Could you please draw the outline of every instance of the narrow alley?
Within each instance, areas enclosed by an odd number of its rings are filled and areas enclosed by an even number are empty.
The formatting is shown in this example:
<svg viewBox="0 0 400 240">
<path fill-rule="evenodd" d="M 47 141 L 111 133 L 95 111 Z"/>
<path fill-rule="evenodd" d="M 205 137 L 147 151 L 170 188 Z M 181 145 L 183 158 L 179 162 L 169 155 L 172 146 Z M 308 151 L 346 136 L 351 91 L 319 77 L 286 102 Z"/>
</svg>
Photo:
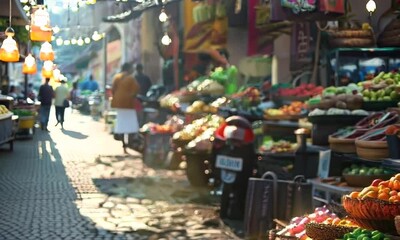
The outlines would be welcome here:
<svg viewBox="0 0 400 240">
<path fill-rule="evenodd" d="M 183 170 L 173 171 L 149 168 L 142 163 L 140 154 L 132 151 L 129 155 L 124 155 L 121 143 L 114 140 L 103 121 L 95 121 L 89 116 L 85 116 L 67 109 L 66 115 L 65 130 L 54 126 L 55 122 L 50 121 L 49 133 L 37 128 L 32 140 L 20 138 L 14 142 L 14 149 L 11 153 L 6 146 L 0 146 L 0 239 L 183 239 L 237 239 L 236 234 L 218 218 L 218 199 L 209 195 L 209 189 L 199 189 L 190 187 Z M 54 112 L 49 114 L 53 121 Z"/>
</svg>

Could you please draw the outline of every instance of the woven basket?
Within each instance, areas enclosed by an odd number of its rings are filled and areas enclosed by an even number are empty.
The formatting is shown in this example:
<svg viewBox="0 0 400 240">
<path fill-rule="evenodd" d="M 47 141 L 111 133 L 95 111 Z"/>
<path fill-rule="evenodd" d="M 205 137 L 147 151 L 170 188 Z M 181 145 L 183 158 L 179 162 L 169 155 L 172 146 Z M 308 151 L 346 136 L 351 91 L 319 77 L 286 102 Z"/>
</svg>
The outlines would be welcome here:
<svg viewBox="0 0 400 240">
<path fill-rule="evenodd" d="M 317 223 L 310 223 L 306 225 L 306 235 L 314 240 L 333 240 L 342 238 L 344 234 L 351 232 L 355 229 L 355 227 L 335 226 L 336 225 Z"/>
<path fill-rule="evenodd" d="M 356 153 L 356 150 L 355 139 L 348 139 L 338 138 L 331 136 L 330 135 L 328 139 L 330 146 L 331 150 L 335 152 L 344 153 Z"/>
<path fill-rule="evenodd" d="M 389 202 L 377 199 L 367 198 L 363 200 L 359 199 L 351 198 L 348 196 L 344 196 L 342 200 L 343 206 L 350 217 L 356 219 L 360 219 L 381 221 L 392 221 L 398 215 L 400 215 L 400 204 L 394 203 L 389 203 Z"/>
</svg>

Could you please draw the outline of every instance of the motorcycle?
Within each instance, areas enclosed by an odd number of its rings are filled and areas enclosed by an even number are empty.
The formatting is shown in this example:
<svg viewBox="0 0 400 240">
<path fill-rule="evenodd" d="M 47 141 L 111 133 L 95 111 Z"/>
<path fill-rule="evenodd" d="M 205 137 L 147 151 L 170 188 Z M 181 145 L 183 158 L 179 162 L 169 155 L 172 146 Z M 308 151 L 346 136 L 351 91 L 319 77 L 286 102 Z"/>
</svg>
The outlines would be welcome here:
<svg viewBox="0 0 400 240">
<path fill-rule="evenodd" d="M 219 180 L 222 185 L 221 207 L 220 214 L 221 218 L 238 219 L 243 219 L 244 213 L 248 179 L 254 175 L 256 164 L 256 156 L 254 148 L 254 144 L 255 137 L 250 122 L 244 118 L 239 116 L 233 116 L 226 119 L 226 122 L 218 128 L 214 136 L 219 139 L 219 146 L 215 146 L 213 150 L 215 157 L 215 170 L 217 177 L 219 174 Z"/>
</svg>

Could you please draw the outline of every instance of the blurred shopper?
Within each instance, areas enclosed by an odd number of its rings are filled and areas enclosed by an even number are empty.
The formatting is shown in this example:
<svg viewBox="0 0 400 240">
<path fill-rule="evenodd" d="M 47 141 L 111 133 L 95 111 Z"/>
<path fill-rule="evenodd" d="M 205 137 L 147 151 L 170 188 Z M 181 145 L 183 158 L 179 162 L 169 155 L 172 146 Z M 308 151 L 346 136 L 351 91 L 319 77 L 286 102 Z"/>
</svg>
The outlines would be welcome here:
<svg viewBox="0 0 400 240">
<path fill-rule="evenodd" d="M 86 79 L 83 83 L 82 81 L 81 89 L 84 90 L 89 90 L 93 92 L 99 90 L 99 86 L 97 81 L 94 79 L 92 74 L 90 74 L 88 78 L 89 79 Z"/>
<path fill-rule="evenodd" d="M 41 129 L 44 130 L 49 131 L 47 127 L 48 125 L 50 109 L 52 104 L 52 100 L 54 96 L 54 92 L 52 87 L 49 84 L 50 78 L 45 78 L 45 83 L 40 86 L 38 95 L 38 99 L 41 103 L 40 112 L 40 117 Z"/>
<path fill-rule="evenodd" d="M 135 78 L 139 85 L 140 89 L 140 90 L 139 94 L 143 96 L 147 96 L 146 95 L 152 84 L 152 83 L 149 77 L 143 73 L 143 65 L 141 64 L 137 64 L 136 67 L 136 71 Z"/>
<path fill-rule="evenodd" d="M 70 106 L 69 105 L 69 91 L 65 84 L 66 82 L 65 80 L 61 80 L 61 85 L 56 88 L 55 91 L 55 101 L 54 103 L 57 122 L 55 126 L 56 126 L 60 123 L 62 128 L 63 128 L 64 118 L 65 108 Z"/>
<path fill-rule="evenodd" d="M 115 75 L 113 79 L 112 88 L 112 92 L 113 96 L 112 98 L 111 107 L 115 109 L 117 114 L 116 118 L 116 122 L 114 130 L 115 135 L 122 136 L 117 140 L 122 140 L 123 144 L 124 153 L 127 153 L 129 135 L 137 134 L 139 130 L 139 126 L 137 117 L 136 106 L 138 101 L 136 97 L 140 90 L 139 85 L 133 76 L 134 69 L 132 63 L 124 63 L 121 68 L 121 72 Z"/>
<path fill-rule="evenodd" d="M 72 109 L 77 109 L 80 103 L 80 90 L 78 88 L 78 83 L 76 80 L 74 83 L 73 81 L 72 89 L 70 93 L 70 96 L 72 105 Z"/>
</svg>

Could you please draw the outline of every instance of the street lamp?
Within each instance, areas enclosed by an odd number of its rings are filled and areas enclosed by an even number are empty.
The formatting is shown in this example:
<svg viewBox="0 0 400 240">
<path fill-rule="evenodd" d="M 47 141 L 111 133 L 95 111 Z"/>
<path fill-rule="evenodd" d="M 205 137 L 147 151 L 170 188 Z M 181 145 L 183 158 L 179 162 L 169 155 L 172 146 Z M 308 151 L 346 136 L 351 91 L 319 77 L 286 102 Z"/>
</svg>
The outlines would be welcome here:
<svg viewBox="0 0 400 240">
<path fill-rule="evenodd" d="M 375 4 L 374 0 L 369 0 L 366 5 L 367 12 L 368 11 L 370 14 L 371 16 L 372 14 L 376 9 L 376 2 Z"/>
</svg>

